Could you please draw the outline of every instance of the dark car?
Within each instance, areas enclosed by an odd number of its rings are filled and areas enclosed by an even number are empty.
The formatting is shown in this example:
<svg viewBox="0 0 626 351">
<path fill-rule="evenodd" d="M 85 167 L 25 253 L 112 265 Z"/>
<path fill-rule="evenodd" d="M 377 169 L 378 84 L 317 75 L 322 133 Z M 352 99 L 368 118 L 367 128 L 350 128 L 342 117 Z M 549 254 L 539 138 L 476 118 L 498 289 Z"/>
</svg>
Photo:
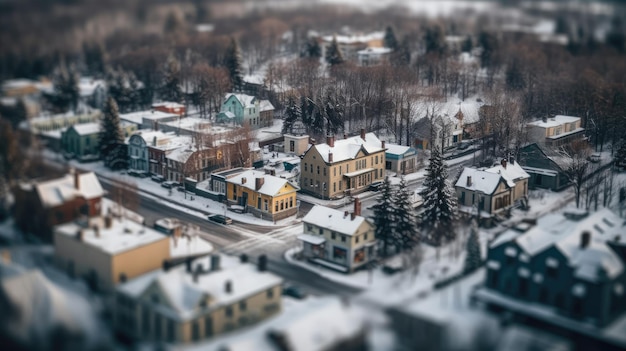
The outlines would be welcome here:
<svg viewBox="0 0 626 351">
<path fill-rule="evenodd" d="M 217 215 L 212 215 L 208 216 L 208 220 L 222 224 L 232 224 L 233 222 L 234 221 L 230 218 L 222 215 L 219 215 L 215 214 Z"/>
<path fill-rule="evenodd" d="M 161 185 L 163 188 L 170 189 L 176 185 L 176 183 L 171 181 L 166 181 L 162 183 L 161 184 Z"/>
<path fill-rule="evenodd" d="M 380 182 L 376 182 L 369 185 L 368 189 L 371 191 L 378 191 L 382 189 L 383 183 L 383 182 L 378 181 Z"/>
<path fill-rule="evenodd" d="M 282 290 L 282 294 L 286 296 L 289 296 L 300 300 L 305 298 L 309 295 L 303 291 L 298 287 L 294 285 L 285 285 Z"/>
<path fill-rule="evenodd" d="M 134 170 L 129 170 L 127 174 L 134 177 L 142 178 L 146 178 L 147 176 L 146 172 Z"/>
<path fill-rule="evenodd" d="M 153 175 L 151 178 L 151 180 L 157 182 L 157 183 L 161 183 L 165 181 L 165 178 L 161 175 Z"/>
</svg>

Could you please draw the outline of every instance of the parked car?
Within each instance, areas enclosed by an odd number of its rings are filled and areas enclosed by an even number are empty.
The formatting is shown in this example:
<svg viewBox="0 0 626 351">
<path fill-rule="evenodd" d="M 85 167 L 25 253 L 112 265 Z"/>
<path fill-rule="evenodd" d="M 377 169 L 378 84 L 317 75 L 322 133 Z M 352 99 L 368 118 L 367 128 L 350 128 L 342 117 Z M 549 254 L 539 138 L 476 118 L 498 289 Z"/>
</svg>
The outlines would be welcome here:
<svg viewBox="0 0 626 351">
<path fill-rule="evenodd" d="M 368 189 L 371 191 L 378 191 L 382 188 L 383 184 L 382 180 L 377 182 L 375 182 L 369 185 Z"/>
<path fill-rule="evenodd" d="M 145 178 L 148 176 L 145 172 L 141 171 L 133 170 L 129 170 L 127 174 L 131 176 L 141 178 Z"/>
<path fill-rule="evenodd" d="M 157 182 L 157 183 L 161 183 L 165 181 L 165 178 L 161 175 L 153 175 L 151 178 L 151 180 Z"/>
<path fill-rule="evenodd" d="M 161 185 L 163 188 L 170 189 L 177 185 L 177 183 L 172 181 L 164 181 Z"/>
<path fill-rule="evenodd" d="M 300 300 L 305 298 L 309 295 L 300 288 L 294 285 L 293 285 L 288 284 L 283 286 L 282 293 L 283 295 L 292 297 Z"/>
<path fill-rule="evenodd" d="M 463 140 L 465 141 L 461 141 L 458 146 L 458 150 L 465 150 L 469 148 L 472 144 L 472 142 L 471 141 L 467 141 Z"/>
<path fill-rule="evenodd" d="M 589 161 L 595 163 L 599 163 L 601 160 L 601 155 L 599 153 L 595 153 L 591 155 L 588 158 Z"/>
<path fill-rule="evenodd" d="M 212 215 L 208 216 L 208 220 L 222 224 L 232 224 L 233 222 L 234 221 L 230 218 L 223 215 L 215 214 L 216 215 Z"/>
</svg>

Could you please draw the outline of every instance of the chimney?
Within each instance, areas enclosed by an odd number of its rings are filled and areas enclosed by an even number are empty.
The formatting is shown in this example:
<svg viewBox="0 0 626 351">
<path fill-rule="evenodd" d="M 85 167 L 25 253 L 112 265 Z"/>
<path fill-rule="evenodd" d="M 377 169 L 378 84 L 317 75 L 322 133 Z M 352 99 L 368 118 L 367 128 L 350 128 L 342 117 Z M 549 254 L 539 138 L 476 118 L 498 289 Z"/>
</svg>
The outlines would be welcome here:
<svg viewBox="0 0 626 351">
<path fill-rule="evenodd" d="M 170 262 L 168 260 L 164 259 L 162 262 L 162 267 L 164 272 L 168 272 L 170 268 Z"/>
<path fill-rule="evenodd" d="M 246 179 L 245 177 L 242 177 L 242 181 L 241 179 L 242 184 L 245 184 L 247 180 Z"/>
<path fill-rule="evenodd" d="M 247 263 L 249 258 L 247 254 L 244 253 L 240 255 L 240 259 L 241 263 Z"/>
<path fill-rule="evenodd" d="M 192 271 L 192 264 L 193 260 L 190 258 L 189 258 L 185 260 L 186 270 L 187 273 L 191 273 Z"/>
<path fill-rule="evenodd" d="M 262 177 L 258 178 L 255 178 L 255 190 L 257 191 L 263 186 L 264 182 L 264 178 Z"/>
<path fill-rule="evenodd" d="M 547 117 L 545 116 L 543 117 L 542 118 L 543 123 L 547 123 Z"/>
<path fill-rule="evenodd" d="M 327 135 L 326 140 L 326 142 L 330 148 L 334 147 L 334 135 Z"/>
<path fill-rule="evenodd" d="M 361 214 L 361 203 L 359 198 L 355 198 L 354 203 L 354 215 L 356 216 L 360 216 Z"/>
<path fill-rule="evenodd" d="M 258 271 L 263 272 L 265 272 L 267 269 L 267 256 L 264 254 L 263 254 L 259 256 L 258 261 Z"/>
<path fill-rule="evenodd" d="M 112 226 L 112 222 L 113 218 L 110 216 L 108 215 L 104 217 L 105 228 L 108 229 L 110 229 Z"/>
<path fill-rule="evenodd" d="M 80 173 L 76 171 L 74 173 L 74 183 L 75 189 L 80 190 Z"/>
<path fill-rule="evenodd" d="M 507 165 L 507 161 L 506 159 L 502 159 L 501 162 L 502 167 L 505 169 L 506 169 Z"/>
<path fill-rule="evenodd" d="M 513 156 L 509 156 L 509 162 L 512 166 L 513 165 L 515 164 L 515 160 Z"/>
<path fill-rule="evenodd" d="M 346 210 L 345 212 L 344 210 L 344 218 L 346 218 L 349 214 L 350 213 Z"/>
<path fill-rule="evenodd" d="M 360 134 L 361 140 L 362 138 L 365 142 L 365 130 L 366 129 L 362 128 L 361 127 Z"/>
<path fill-rule="evenodd" d="M 581 234 L 580 241 L 580 248 L 583 249 L 587 248 L 589 245 L 591 238 L 591 233 L 587 231 L 585 231 Z"/>
<path fill-rule="evenodd" d="M 385 149 L 385 141 L 381 141 L 381 148 Z"/>
<path fill-rule="evenodd" d="M 232 282 L 229 280 L 228 279 L 225 283 L 225 292 L 227 293 L 231 293 L 232 291 Z"/>
<path fill-rule="evenodd" d="M 333 163 L 333 153 L 331 152 L 329 152 L 328 157 L 328 161 L 329 163 Z"/>
<path fill-rule="evenodd" d="M 467 176 L 467 184 L 466 184 L 468 187 L 472 185 L 472 178 L 471 176 Z"/>
<path fill-rule="evenodd" d="M 220 256 L 216 254 L 211 256 L 211 271 L 216 271 L 220 269 Z"/>
</svg>

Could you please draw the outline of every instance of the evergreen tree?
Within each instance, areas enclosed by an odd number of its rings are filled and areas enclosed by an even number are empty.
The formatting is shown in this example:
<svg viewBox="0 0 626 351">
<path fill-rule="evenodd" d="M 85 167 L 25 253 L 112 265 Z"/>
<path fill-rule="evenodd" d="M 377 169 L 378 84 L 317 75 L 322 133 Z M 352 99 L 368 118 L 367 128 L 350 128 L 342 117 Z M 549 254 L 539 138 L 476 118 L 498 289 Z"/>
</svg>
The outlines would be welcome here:
<svg viewBox="0 0 626 351">
<path fill-rule="evenodd" d="M 434 147 L 431 153 L 430 162 L 426 170 L 425 179 L 423 183 L 423 189 L 419 194 L 424 200 L 423 210 L 420 216 L 421 225 L 427 234 L 427 239 L 436 246 L 440 245 L 444 242 L 452 241 L 455 237 L 454 226 L 456 219 L 456 198 L 449 183 L 447 166 L 438 148 Z"/>
<path fill-rule="evenodd" d="M 393 239 L 394 221 L 393 190 L 389 179 L 387 176 L 383 183 L 380 200 L 374 207 L 373 214 L 374 212 L 373 221 L 376 227 L 375 230 L 375 235 L 379 244 L 381 245 L 380 252 L 381 257 L 389 257 L 389 247 L 394 244 Z"/>
<path fill-rule="evenodd" d="M 99 149 L 102 160 L 103 159 L 106 166 L 112 169 L 123 169 L 127 164 L 127 160 L 126 149 L 124 143 L 124 135 L 121 128 L 117 104 L 113 98 L 109 97 L 105 106 L 101 120 L 101 124 L 99 138 Z"/>
<path fill-rule="evenodd" d="M 462 45 L 462 52 L 471 52 L 472 48 L 473 48 L 473 44 L 471 36 L 468 35 Z"/>
<path fill-rule="evenodd" d="M 411 53 L 409 45 L 408 37 L 405 36 L 401 42 L 398 47 L 391 55 L 391 64 L 398 66 L 405 66 L 410 64 L 411 60 Z"/>
<path fill-rule="evenodd" d="M 480 267 L 482 262 L 481 251 L 479 242 L 478 237 L 478 228 L 477 223 L 475 218 L 473 218 L 471 224 L 470 231 L 470 235 L 466 244 L 466 256 L 464 264 L 464 274 L 468 274 L 474 271 Z"/>
<path fill-rule="evenodd" d="M 615 164 L 619 167 L 626 167 L 626 140 L 622 140 L 621 146 L 620 146 L 615 155 Z"/>
<path fill-rule="evenodd" d="M 105 72 L 105 57 L 106 55 L 104 46 L 100 43 L 89 44 L 85 43 L 83 46 L 83 52 L 85 64 L 90 75 L 98 77 L 103 75 Z"/>
<path fill-rule="evenodd" d="M 391 26 L 387 26 L 385 30 L 385 32 L 383 40 L 384 47 L 390 48 L 391 49 L 395 51 L 398 47 L 399 46 L 393 29 Z"/>
<path fill-rule="evenodd" d="M 441 54 L 445 51 L 446 45 L 444 32 L 441 26 L 435 25 L 427 28 L 424 37 L 426 53 L 434 53 Z"/>
<path fill-rule="evenodd" d="M 327 133 L 336 134 L 343 129 L 344 122 L 343 118 L 344 112 L 344 103 L 343 98 L 332 85 L 326 89 L 326 93 L 323 100 L 323 109 L 322 113 L 327 122 Z"/>
<path fill-rule="evenodd" d="M 332 66 L 335 66 L 341 64 L 345 61 L 343 57 L 342 53 L 339 47 L 335 36 L 333 36 L 333 38 L 331 42 L 326 51 L 325 59 L 328 64 Z"/>
<path fill-rule="evenodd" d="M 295 96 L 293 94 L 288 97 L 287 104 L 285 108 L 285 117 L 283 123 L 282 134 L 292 133 L 292 128 L 294 124 L 297 120 L 301 118 L 302 113 Z"/>
<path fill-rule="evenodd" d="M 315 59 L 319 59 L 322 55 L 322 51 L 320 46 L 318 42 L 315 38 L 311 38 L 305 43 L 305 47 L 304 49 L 301 53 L 301 57 L 305 57 Z"/>
<path fill-rule="evenodd" d="M 224 58 L 224 66 L 228 69 L 231 81 L 232 84 L 235 90 L 239 90 L 242 88 L 243 80 L 241 55 L 239 47 L 237 43 L 234 38 L 231 38 L 231 41 Z"/>
<path fill-rule="evenodd" d="M 70 110 L 75 111 L 78 105 L 79 93 L 78 78 L 73 68 L 69 67 L 65 64 L 61 64 L 53 78 L 54 90 L 54 94 L 52 97 L 52 104 L 60 111 L 65 111 Z"/>
<path fill-rule="evenodd" d="M 109 96 L 111 96 L 117 103 L 120 111 L 125 112 L 134 111 L 141 103 L 141 95 L 138 82 L 135 76 L 132 72 L 128 73 L 122 70 L 114 71 L 116 70 L 109 70 L 107 74 L 107 84 Z"/>
<path fill-rule="evenodd" d="M 496 37 L 492 34 L 487 32 L 481 32 L 478 38 L 478 42 L 482 49 L 481 54 L 481 67 L 490 67 L 495 64 L 495 55 L 497 48 L 497 41 Z"/>
<path fill-rule="evenodd" d="M 164 76 L 164 83 L 161 89 L 161 98 L 167 101 L 178 102 L 178 103 L 182 102 L 182 91 L 180 86 L 181 78 L 180 67 L 180 63 L 174 58 L 169 58 Z"/>
<path fill-rule="evenodd" d="M 411 250 L 418 242 L 417 228 L 411 201 L 411 194 L 404 177 L 402 177 L 399 185 L 394 194 L 393 200 L 394 206 L 394 239 L 396 250 L 397 252 Z"/>
</svg>

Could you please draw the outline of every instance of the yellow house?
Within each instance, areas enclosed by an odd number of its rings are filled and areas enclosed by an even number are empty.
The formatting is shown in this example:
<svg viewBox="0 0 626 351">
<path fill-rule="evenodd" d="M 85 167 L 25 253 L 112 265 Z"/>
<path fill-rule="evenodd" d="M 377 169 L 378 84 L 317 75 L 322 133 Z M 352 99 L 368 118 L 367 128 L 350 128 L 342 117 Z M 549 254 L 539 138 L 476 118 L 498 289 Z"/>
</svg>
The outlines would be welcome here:
<svg viewBox="0 0 626 351">
<path fill-rule="evenodd" d="M 179 238 L 170 237 L 129 219 L 107 216 L 94 218 L 87 221 L 78 221 L 56 226 L 54 230 L 54 254 L 57 265 L 67 272 L 70 276 L 83 277 L 94 289 L 111 293 L 117 284 L 162 267 L 164 260 L 201 256 L 209 254 L 212 250 L 211 244 L 196 236 L 187 236 Z"/>
<path fill-rule="evenodd" d="M 314 145 L 304 154 L 301 164 L 300 185 L 303 191 L 312 195 L 326 199 L 340 198 L 348 192 L 354 194 L 366 190 L 370 184 L 384 180 L 385 158 L 385 143 L 381 141 L 372 133 L 367 133 L 362 129 L 360 135 L 335 141 L 333 136 L 327 137 L 327 143 Z"/>
<path fill-rule="evenodd" d="M 233 205 L 240 206 L 246 211 L 251 213 L 258 217 L 268 220 L 280 220 L 296 214 L 298 210 L 296 196 L 299 188 L 282 178 L 270 175 L 260 171 L 248 170 L 237 175 L 226 179 L 226 193 L 228 202 Z"/>
<path fill-rule="evenodd" d="M 121 285 L 117 289 L 115 304 L 115 326 L 118 331 L 131 338 L 172 343 L 186 343 L 207 338 L 259 322 L 281 311 L 281 289 L 282 279 L 266 270 L 267 261 L 263 258 L 259 259 L 258 267 L 231 256 L 214 255 L 209 257 L 205 257 L 171 268 L 165 265 L 162 270 L 152 272 Z"/>
</svg>

